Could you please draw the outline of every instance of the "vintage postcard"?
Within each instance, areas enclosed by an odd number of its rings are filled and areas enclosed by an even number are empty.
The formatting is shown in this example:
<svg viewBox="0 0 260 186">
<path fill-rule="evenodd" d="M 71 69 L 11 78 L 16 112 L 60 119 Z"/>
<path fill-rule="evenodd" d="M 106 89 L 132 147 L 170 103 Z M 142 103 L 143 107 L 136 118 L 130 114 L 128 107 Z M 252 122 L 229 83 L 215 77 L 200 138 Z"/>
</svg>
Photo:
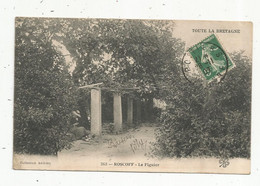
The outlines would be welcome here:
<svg viewBox="0 0 260 186">
<path fill-rule="evenodd" d="M 225 173 L 238 174 L 250 174 L 251 130 L 251 94 L 252 48 L 253 26 L 251 22 L 160 20 L 99 19 L 42 18 L 19 17 L 15 18 L 15 57 L 14 134 L 13 169 L 48 170 L 118 171 L 145 172 Z"/>
</svg>

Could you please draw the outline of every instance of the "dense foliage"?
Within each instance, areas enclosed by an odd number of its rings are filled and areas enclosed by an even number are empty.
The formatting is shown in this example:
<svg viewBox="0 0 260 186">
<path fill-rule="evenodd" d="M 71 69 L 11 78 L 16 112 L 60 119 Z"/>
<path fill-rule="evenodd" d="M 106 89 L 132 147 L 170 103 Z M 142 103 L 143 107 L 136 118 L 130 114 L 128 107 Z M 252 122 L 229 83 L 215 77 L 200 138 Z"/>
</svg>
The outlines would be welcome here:
<svg viewBox="0 0 260 186">
<path fill-rule="evenodd" d="M 243 52 L 232 53 L 231 57 L 236 65 L 236 67 L 228 72 L 224 80 L 219 83 L 213 82 L 206 86 L 202 83 L 191 84 L 179 78 L 172 88 L 167 90 L 167 94 L 164 98 L 168 104 L 168 108 L 163 114 L 161 120 L 163 124 L 161 128 L 157 131 L 157 141 L 155 145 L 155 154 L 160 156 L 179 157 L 225 157 L 230 158 L 237 157 L 250 158 L 250 129 L 251 83 L 251 62 L 249 58 L 243 55 Z"/>
<path fill-rule="evenodd" d="M 90 129 L 89 120 L 89 108 L 90 97 L 89 90 L 79 90 L 75 93 L 76 87 L 94 83 L 103 82 L 105 87 L 118 92 L 132 94 L 133 97 L 145 98 L 149 102 L 158 95 L 158 84 L 161 75 L 166 71 L 168 66 L 175 58 L 176 54 L 180 53 L 183 43 L 179 40 L 171 37 L 172 26 L 166 21 L 109 20 L 104 19 L 96 20 L 67 19 L 19 18 L 16 21 L 15 76 L 15 82 L 14 145 L 17 152 L 48 154 L 53 154 L 69 145 L 68 133 L 70 126 L 70 115 L 73 110 L 79 110 L 80 114 L 79 123 L 87 129 Z M 135 93 L 122 91 L 130 87 L 140 87 L 139 91 Z M 104 100 L 108 97 L 113 98 L 108 94 L 103 94 Z"/>
<path fill-rule="evenodd" d="M 237 66 L 228 72 L 224 80 L 219 83 L 213 82 L 209 84 L 199 80 L 192 84 L 185 79 L 181 70 L 181 60 L 184 50 L 184 43 L 179 39 L 174 38 L 174 24 L 168 21 L 87 19 L 56 19 L 18 18 L 16 22 L 15 71 L 14 138 L 14 148 L 16 152 L 47 154 L 56 154 L 60 150 L 70 146 L 70 139 L 68 132 L 71 126 L 71 111 L 79 110 L 79 123 L 87 129 L 90 128 L 89 118 L 90 114 L 90 95 L 89 90 L 76 90 L 80 86 L 103 82 L 103 87 L 135 98 L 147 103 L 143 105 L 144 118 L 154 118 L 150 116 L 159 116 L 162 124 L 157 133 L 157 138 L 154 151 L 155 155 L 174 157 L 206 156 L 223 157 L 250 157 L 250 111 L 251 89 L 251 61 L 241 52 L 233 53 L 231 57 Z M 102 101 L 110 107 L 103 107 L 103 116 L 112 122 L 112 93 L 108 91 L 102 91 Z M 167 103 L 167 109 L 160 115 L 160 110 L 151 110 L 152 98 L 157 98 Z M 132 92 L 124 88 L 140 88 Z"/>
<path fill-rule="evenodd" d="M 73 73 L 73 79 L 76 85 L 79 86 L 101 82 L 103 82 L 105 87 L 121 93 L 131 95 L 137 99 L 150 100 L 158 96 L 158 90 L 159 84 L 163 79 L 162 74 L 166 73 L 170 64 L 176 62 L 176 56 L 180 55 L 184 46 L 180 39 L 172 37 L 173 23 L 165 21 L 126 20 L 119 20 L 103 19 L 97 20 L 89 19 L 84 21 L 80 19 L 72 20 L 63 20 L 67 23 L 62 23 L 65 32 L 56 37 L 58 41 L 64 44 L 75 61 L 76 64 Z M 79 101 L 79 110 L 83 119 L 83 123 L 87 123 L 86 105 L 89 105 L 89 94 L 81 94 L 81 99 L 86 101 Z M 141 88 L 137 91 L 124 91 L 124 88 L 131 88 L 136 87 Z M 144 115 L 151 115 L 150 110 L 145 108 Z M 106 100 L 112 99 L 111 95 L 105 93 L 102 97 L 107 96 Z M 89 126 L 84 127 L 89 128 Z"/>
<path fill-rule="evenodd" d="M 69 146 L 70 142 L 68 132 L 71 125 L 69 123 L 74 102 L 74 86 L 63 56 L 57 51 L 52 43 L 52 29 L 46 29 L 50 22 L 44 22 L 37 19 L 22 21 L 18 19 L 16 23 L 15 69 L 15 84 L 14 117 L 14 150 L 18 152 L 38 154 L 57 154 L 58 151 Z"/>
</svg>

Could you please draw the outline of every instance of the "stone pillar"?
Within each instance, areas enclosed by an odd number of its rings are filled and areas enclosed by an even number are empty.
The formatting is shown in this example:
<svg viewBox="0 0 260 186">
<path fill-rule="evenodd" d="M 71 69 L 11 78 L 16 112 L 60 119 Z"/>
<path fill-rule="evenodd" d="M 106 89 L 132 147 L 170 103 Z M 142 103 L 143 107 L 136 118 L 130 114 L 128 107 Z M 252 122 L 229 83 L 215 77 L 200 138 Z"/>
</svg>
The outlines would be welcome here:
<svg viewBox="0 0 260 186">
<path fill-rule="evenodd" d="M 101 135 L 102 129 L 102 121 L 101 114 L 102 116 L 101 109 L 101 89 L 97 88 L 95 89 L 91 89 L 91 133 L 97 135 Z"/>
<path fill-rule="evenodd" d="M 133 99 L 130 97 L 128 97 L 127 100 L 127 123 L 130 127 L 133 123 Z"/>
<path fill-rule="evenodd" d="M 141 119 L 142 112 L 141 105 L 142 105 L 140 100 L 138 100 L 140 99 L 136 100 L 136 120 L 137 124 L 141 123 L 142 117 Z"/>
<path fill-rule="evenodd" d="M 113 111 L 115 128 L 116 131 L 121 131 L 123 127 L 122 124 L 122 108 L 121 95 L 118 93 L 114 93 L 114 100 Z"/>
</svg>

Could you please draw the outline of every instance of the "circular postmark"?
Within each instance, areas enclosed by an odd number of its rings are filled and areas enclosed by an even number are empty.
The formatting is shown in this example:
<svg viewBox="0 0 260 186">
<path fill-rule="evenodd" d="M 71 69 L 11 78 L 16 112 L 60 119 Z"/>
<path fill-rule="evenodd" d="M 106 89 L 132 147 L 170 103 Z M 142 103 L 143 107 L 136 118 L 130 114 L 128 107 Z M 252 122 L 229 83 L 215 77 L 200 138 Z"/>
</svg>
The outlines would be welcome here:
<svg viewBox="0 0 260 186">
<path fill-rule="evenodd" d="M 200 42 L 200 43 L 189 49 L 184 53 L 182 60 L 182 72 L 186 80 L 190 82 L 191 83 L 196 83 L 196 81 L 202 81 L 205 79 L 209 82 L 214 81 L 212 80 L 217 79 L 218 83 L 219 83 L 224 80 L 225 77 L 228 71 L 229 65 L 232 65 L 226 53 L 222 48 L 222 47 L 215 43 L 211 42 Z"/>
<path fill-rule="evenodd" d="M 195 83 L 197 81 L 201 81 L 202 79 L 202 77 L 197 66 L 195 62 L 189 54 L 189 53 L 190 52 L 186 51 L 183 56 L 182 59 L 182 72 L 184 76 L 184 77 L 187 81 L 191 83 Z"/>
</svg>

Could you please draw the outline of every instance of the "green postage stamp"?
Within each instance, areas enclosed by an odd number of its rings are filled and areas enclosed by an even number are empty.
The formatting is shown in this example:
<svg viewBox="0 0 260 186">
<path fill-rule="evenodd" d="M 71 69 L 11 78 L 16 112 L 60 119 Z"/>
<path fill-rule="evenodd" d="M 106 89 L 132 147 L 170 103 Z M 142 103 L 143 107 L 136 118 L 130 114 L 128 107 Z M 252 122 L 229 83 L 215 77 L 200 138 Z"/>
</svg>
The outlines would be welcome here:
<svg viewBox="0 0 260 186">
<path fill-rule="evenodd" d="M 220 42 L 214 33 L 197 44 L 191 47 L 188 51 L 194 60 L 195 60 L 196 64 L 202 72 L 205 78 L 210 81 L 219 76 L 225 76 L 226 73 L 228 69 L 230 69 L 234 67 L 234 63 L 233 63 L 228 55 L 224 50 L 223 46 L 221 46 Z"/>
</svg>

